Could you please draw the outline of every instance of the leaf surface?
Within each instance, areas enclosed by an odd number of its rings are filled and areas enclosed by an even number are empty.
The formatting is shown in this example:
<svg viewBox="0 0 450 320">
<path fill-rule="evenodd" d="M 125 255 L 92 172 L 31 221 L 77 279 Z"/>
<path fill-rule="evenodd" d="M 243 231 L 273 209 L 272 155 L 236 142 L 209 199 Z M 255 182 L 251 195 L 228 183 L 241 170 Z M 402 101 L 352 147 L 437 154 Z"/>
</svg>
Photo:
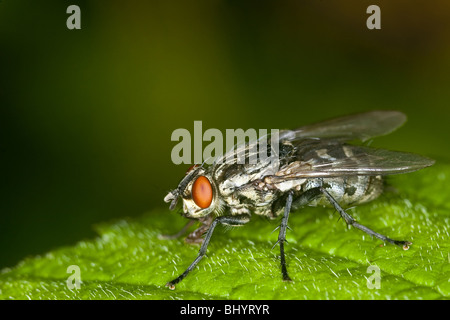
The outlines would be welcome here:
<svg viewBox="0 0 450 320">
<path fill-rule="evenodd" d="M 40 256 L 26 258 L 15 267 L 2 270 L 0 277 L 0 299 L 450 299 L 450 258 L 449 249 L 450 205 L 447 201 L 450 183 L 450 165 L 438 164 L 430 168 L 413 173 L 389 177 L 389 186 L 380 199 L 352 209 L 348 212 L 362 224 L 395 239 L 412 241 L 413 245 L 407 250 L 382 242 L 346 225 L 332 209 L 307 207 L 291 213 L 289 224 L 293 231 L 288 231 L 286 248 L 288 269 L 293 282 L 282 282 L 278 256 L 279 247 L 271 248 L 277 239 L 277 232 L 272 232 L 279 223 L 254 216 L 249 224 L 239 228 L 229 229 L 219 226 L 213 235 L 207 254 L 195 269 L 172 291 L 164 285 L 183 272 L 196 257 L 199 247 L 185 244 L 183 239 L 159 240 L 158 234 L 175 234 L 187 222 L 180 215 L 165 208 L 152 211 L 134 219 L 125 219 L 96 226 L 99 237 L 82 241 L 71 247 L 62 247 Z M 67 281 L 72 274 L 67 272 L 68 266 L 79 266 L 81 280 L 80 289 L 69 289 Z M 375 270 L 379 270 L 379 288 L 375 288 Z"/>
</svg>

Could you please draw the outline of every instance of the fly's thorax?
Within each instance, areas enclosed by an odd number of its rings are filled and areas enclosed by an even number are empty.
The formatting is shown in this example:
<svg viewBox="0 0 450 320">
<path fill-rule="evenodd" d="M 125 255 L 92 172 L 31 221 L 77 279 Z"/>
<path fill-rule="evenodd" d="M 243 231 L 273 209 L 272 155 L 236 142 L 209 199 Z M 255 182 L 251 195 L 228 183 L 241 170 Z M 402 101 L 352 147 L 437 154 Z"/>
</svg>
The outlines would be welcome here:
<svg viewBox="0 0 450 320">
<path fill-rule="evenodd" d="M 272 190 L 263 190 L 255 187 L 255 183 L 265 177 L 274 173 L 270 160 L 259 162 L 255 164 L 247 164 L 227 163 L 218 165 L 214 168 L 214 172 L 213 176 L 217 186 L 218 193 L 223 205 L 229 209 L 231 214 L 255 213 L 258 214 L 257 207 L 264 207 L 272 201 L 273 195 Z"/>
<path fill-rule="evenodd" d="M 303 190 L 305 191 L 322 185 L 333 198 L 343 206 L 348 206 L 362 204 L 376 199 L 383 192 L 383 180 L 381 176 L 345 176 L 347 177 L 325 178 L 321 180 L 317 179 L 311 179 L 304 183 Z M 330 206 L 330 202 L 323 196 L 312 201 L 309 205 L 316 206 Z"/>
</svg>

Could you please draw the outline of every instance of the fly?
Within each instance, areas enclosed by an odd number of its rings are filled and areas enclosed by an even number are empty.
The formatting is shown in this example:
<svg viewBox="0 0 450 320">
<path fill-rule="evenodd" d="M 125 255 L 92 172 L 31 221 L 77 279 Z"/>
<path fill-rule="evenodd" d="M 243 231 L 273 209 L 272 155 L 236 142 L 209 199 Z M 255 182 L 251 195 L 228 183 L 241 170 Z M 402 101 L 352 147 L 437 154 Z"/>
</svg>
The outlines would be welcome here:
<svg viewBox="0 0 450 320">
<path fill-rule="evenodd" d="M 183 230 L 170 238 L 181 236 L 196 220 L 201 223 L 200 227 L 187 236 L 186 242 L 202 244 L 197 257 L 181 275 L 166 284 L 171 289 L 189 274 L 204 256 L 216 225 L 241 226 L 249 222 L 252 214 L 263 216 L 273 219 L 281 217 L 277 244 L 280 248 L 280 261 L 282 278 L 285 282 L 291 280 L 287 270 L 284 247 L 290 212 L 307 205 L 312 206 L 327 206 L 334 207 L 347 224 L 363 231 L 385 242 L 400 246 L 406 251 L 412 243 L 408 241 L 391 239 L 368 228 L 357 221 L 343 209 L 368 202 L 377 198 L 383 192 L 383 176 L 415 171 L 432 165 L 434 161 L 428 158 L 414 154 L 373 148 L 348 143 L 358 140 L 363 142 L 375 137 L 387 134 L 398 128 L 407 120 L 403 113 L 395 111 L 374 111 L 337 118 L 292 130 L 286 130 L 279 133 L 279 150 L 276 170 L 272 170 L 274 164 L 268 160 L 255 164 L 220 161 L 229 158 L 227 153 L 217 159 L 210 165 L 196 165 L 190 168 L 176 189 L 172 190 L 164 199 L 174 209 L 180 196 L 183 202 L 183 216 L 191 219 Z M 241 151 L 248 157 L 253 143 L 240 145 Z"/>
</svg>

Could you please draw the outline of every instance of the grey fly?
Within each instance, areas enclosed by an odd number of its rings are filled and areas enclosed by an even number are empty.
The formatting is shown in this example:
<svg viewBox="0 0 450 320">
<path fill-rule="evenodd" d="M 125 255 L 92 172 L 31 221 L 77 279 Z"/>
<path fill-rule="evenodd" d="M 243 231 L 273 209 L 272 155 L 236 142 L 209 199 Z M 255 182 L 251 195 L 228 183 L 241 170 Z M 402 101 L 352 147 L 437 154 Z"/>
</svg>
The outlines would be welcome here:
<svg viewBox="0 0 450 320">
<path fill-rule="evenodd" d="M 281 216 L 278 240 L 280 251 L 281 272 L 283 280 L 290 281 L 285 259 L 284 246 L 290 212 L 304 206 L 330 206 L 335 208 L 346 223 L 383 241 L 398 245 L 407 250 L 412 242 L 391 239 L 370 229 L 359 223 L 343 209 L 376 199 L 383 191 L 383 176 L 415 171 L 432 165 L 434 160 L 414 154 L 384 150 L 348 143 L 358 140 L 363 142 L 375 137 L 387 134 L 398 128 L 407 120 L 403 113 L 395 111 L 373 111 L 338 118 L 292 130 L 279 131 L 278 162 L 275 170 L 270 158 L 255 164 L 241 163 L 230 161 L 218 161 L 229 157 L 225 154 L 211 165 L 196 165 L 190 168 L 176 189 L 168 193 L 164 200 L 174 209 L 180 196 L 183 202 L 183 215 L 191 220 L 180 232 L 172 237 L 181 236 L 195 220 L 201 223 L 200 227 L 187 236 L 186 243 L 200 243 L 201 247 L 197 257 L 181 275 L 166 284 L 171 290 L 194 269 L 205 254 L 215 227 L 219 224 L 234 226 L 241 226 L 249 222 L 252 214 L 260 215 L 274 219 Z M 250 143 L 244 144 L 237 149 L 249 156 L 249 150 L 254 150 Z"/>
</svg>

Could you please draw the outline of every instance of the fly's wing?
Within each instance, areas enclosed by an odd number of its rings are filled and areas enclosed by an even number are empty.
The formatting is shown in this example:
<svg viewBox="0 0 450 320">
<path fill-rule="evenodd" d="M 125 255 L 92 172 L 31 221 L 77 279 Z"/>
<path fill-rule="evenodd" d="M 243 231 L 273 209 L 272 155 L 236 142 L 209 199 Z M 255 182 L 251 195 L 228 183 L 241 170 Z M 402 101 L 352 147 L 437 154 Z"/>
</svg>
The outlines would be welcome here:
<svg viewBox="0 0 450 320">
<path fill-rule="evenodd" d="M 294 141 L 309 138 L 319 138 L 324 139 L 331 138 L 342 141 L 358 140 L 365 141 L 373 137 L 385 135 L 393 131 L 402 125 L 406 121 L 406 117 L 403 113 L 396 111 L 373 111 L 369 112 L 341 117 L 314 124 L 301 127 L 297 129 L 284 131 L 280 133 L 280 141 Z"/>
<path fill-rule="evenodd" d="M 406 121 L 406 117 L 403 113 L 396 111 L 373 111 L 369 112 L 346 116 L 310 125 L 304 126 L 294 130 L 289 130 L 281 131 L 276 138 L 282 143 L 288 141 L 294 144 L 303 140 L 312 138 L 321 139 L 331 139 L 341 141 L 359 140 L 364 141 L 377 136 L 385 135 L 393 131 L 399 127 Z M 231 164 L 236 163 L 256 163 L 261 152 L 258 154 L 261 144 L 273 138 L 269 135 L 256 139 L 256 136 L 247 143 L 238 143 L 230 150 L 214 159 L 206 159 L 205 163 L 227 163 Z M 270 152 L 270 147 L 266 144 L 267 147 Z"/>
<path fill-rule="evenodd" d="M 322 140 L 315 143 L 301 145 L 297 147 L 295 160 L 284 166 L 275 174 L 274 181 L 289 179 L 338 177 L 354 175 L 390 175 L 415 171 L 430 166 L 434 164 L 434 160 L 418 155 L 410 153 L 399 152 L 352 145 L 341 144 L 331 140 Z"/>
<path fill-rule="evenodd" d="M 399 127 L 406 121 L 406 117 L 403 113 L 396 111 L 373 111 L 364 113 L 341 117 L 315 124 L 301 127 L 295 130 L 282 131 L 279 135 L 280 144 L 288 144 L 294 147 L 295 153 L 289 155 L 290 159 L 288 164 L 284 163 L 279 170 L 272 170 L 273 166 L 266 166 L 269 160 L 257 162 L 251 169 L 256 172 L 263 168 L 271 168 L 264 171 L 264 175 L 270 176 L 276 180 L 318 177 L 335 177 L 349 175 L 385 175 L 410 172 L 432 165 L 434 161 L 425 157 L 413 154 L 342 144 L 346 141 L 357 140 L 365 141 L 373 137 L 384 135 L 393 131 Z M 240 144 L 234 149 L 217 158 L 214 163 L 226 163 L 230 164 L 243 163 L 249 163 L 251 159 L 257 159 L 257 144 L 268 137 L 262 137 L 257 141 L 253 141 L 248 144 Z M 240 163 L 239 158 L 245 161 Z"/>
<path fill-rule="evenodd" d="M 261 136 L 259 139 L 257 136 L 256 131 L 254 131 L 254 137 L 249 137 L 248 141 L 245 140 L 246 136 L 242 136 L 238 138 L 238 142 L 229 150 L 213 159 L 206 159 L 205 163 L 211 164 L 211 160 L 213 164 L 221 163 L 234 164 L 258 164 L 261 153 L 266 152 L 271 150 L 270 143 L 268 140 L 270 140 L 270 135 Z M 276 143 L 279 140 L 277 135 L 275 139 Z"/>
</svg>

